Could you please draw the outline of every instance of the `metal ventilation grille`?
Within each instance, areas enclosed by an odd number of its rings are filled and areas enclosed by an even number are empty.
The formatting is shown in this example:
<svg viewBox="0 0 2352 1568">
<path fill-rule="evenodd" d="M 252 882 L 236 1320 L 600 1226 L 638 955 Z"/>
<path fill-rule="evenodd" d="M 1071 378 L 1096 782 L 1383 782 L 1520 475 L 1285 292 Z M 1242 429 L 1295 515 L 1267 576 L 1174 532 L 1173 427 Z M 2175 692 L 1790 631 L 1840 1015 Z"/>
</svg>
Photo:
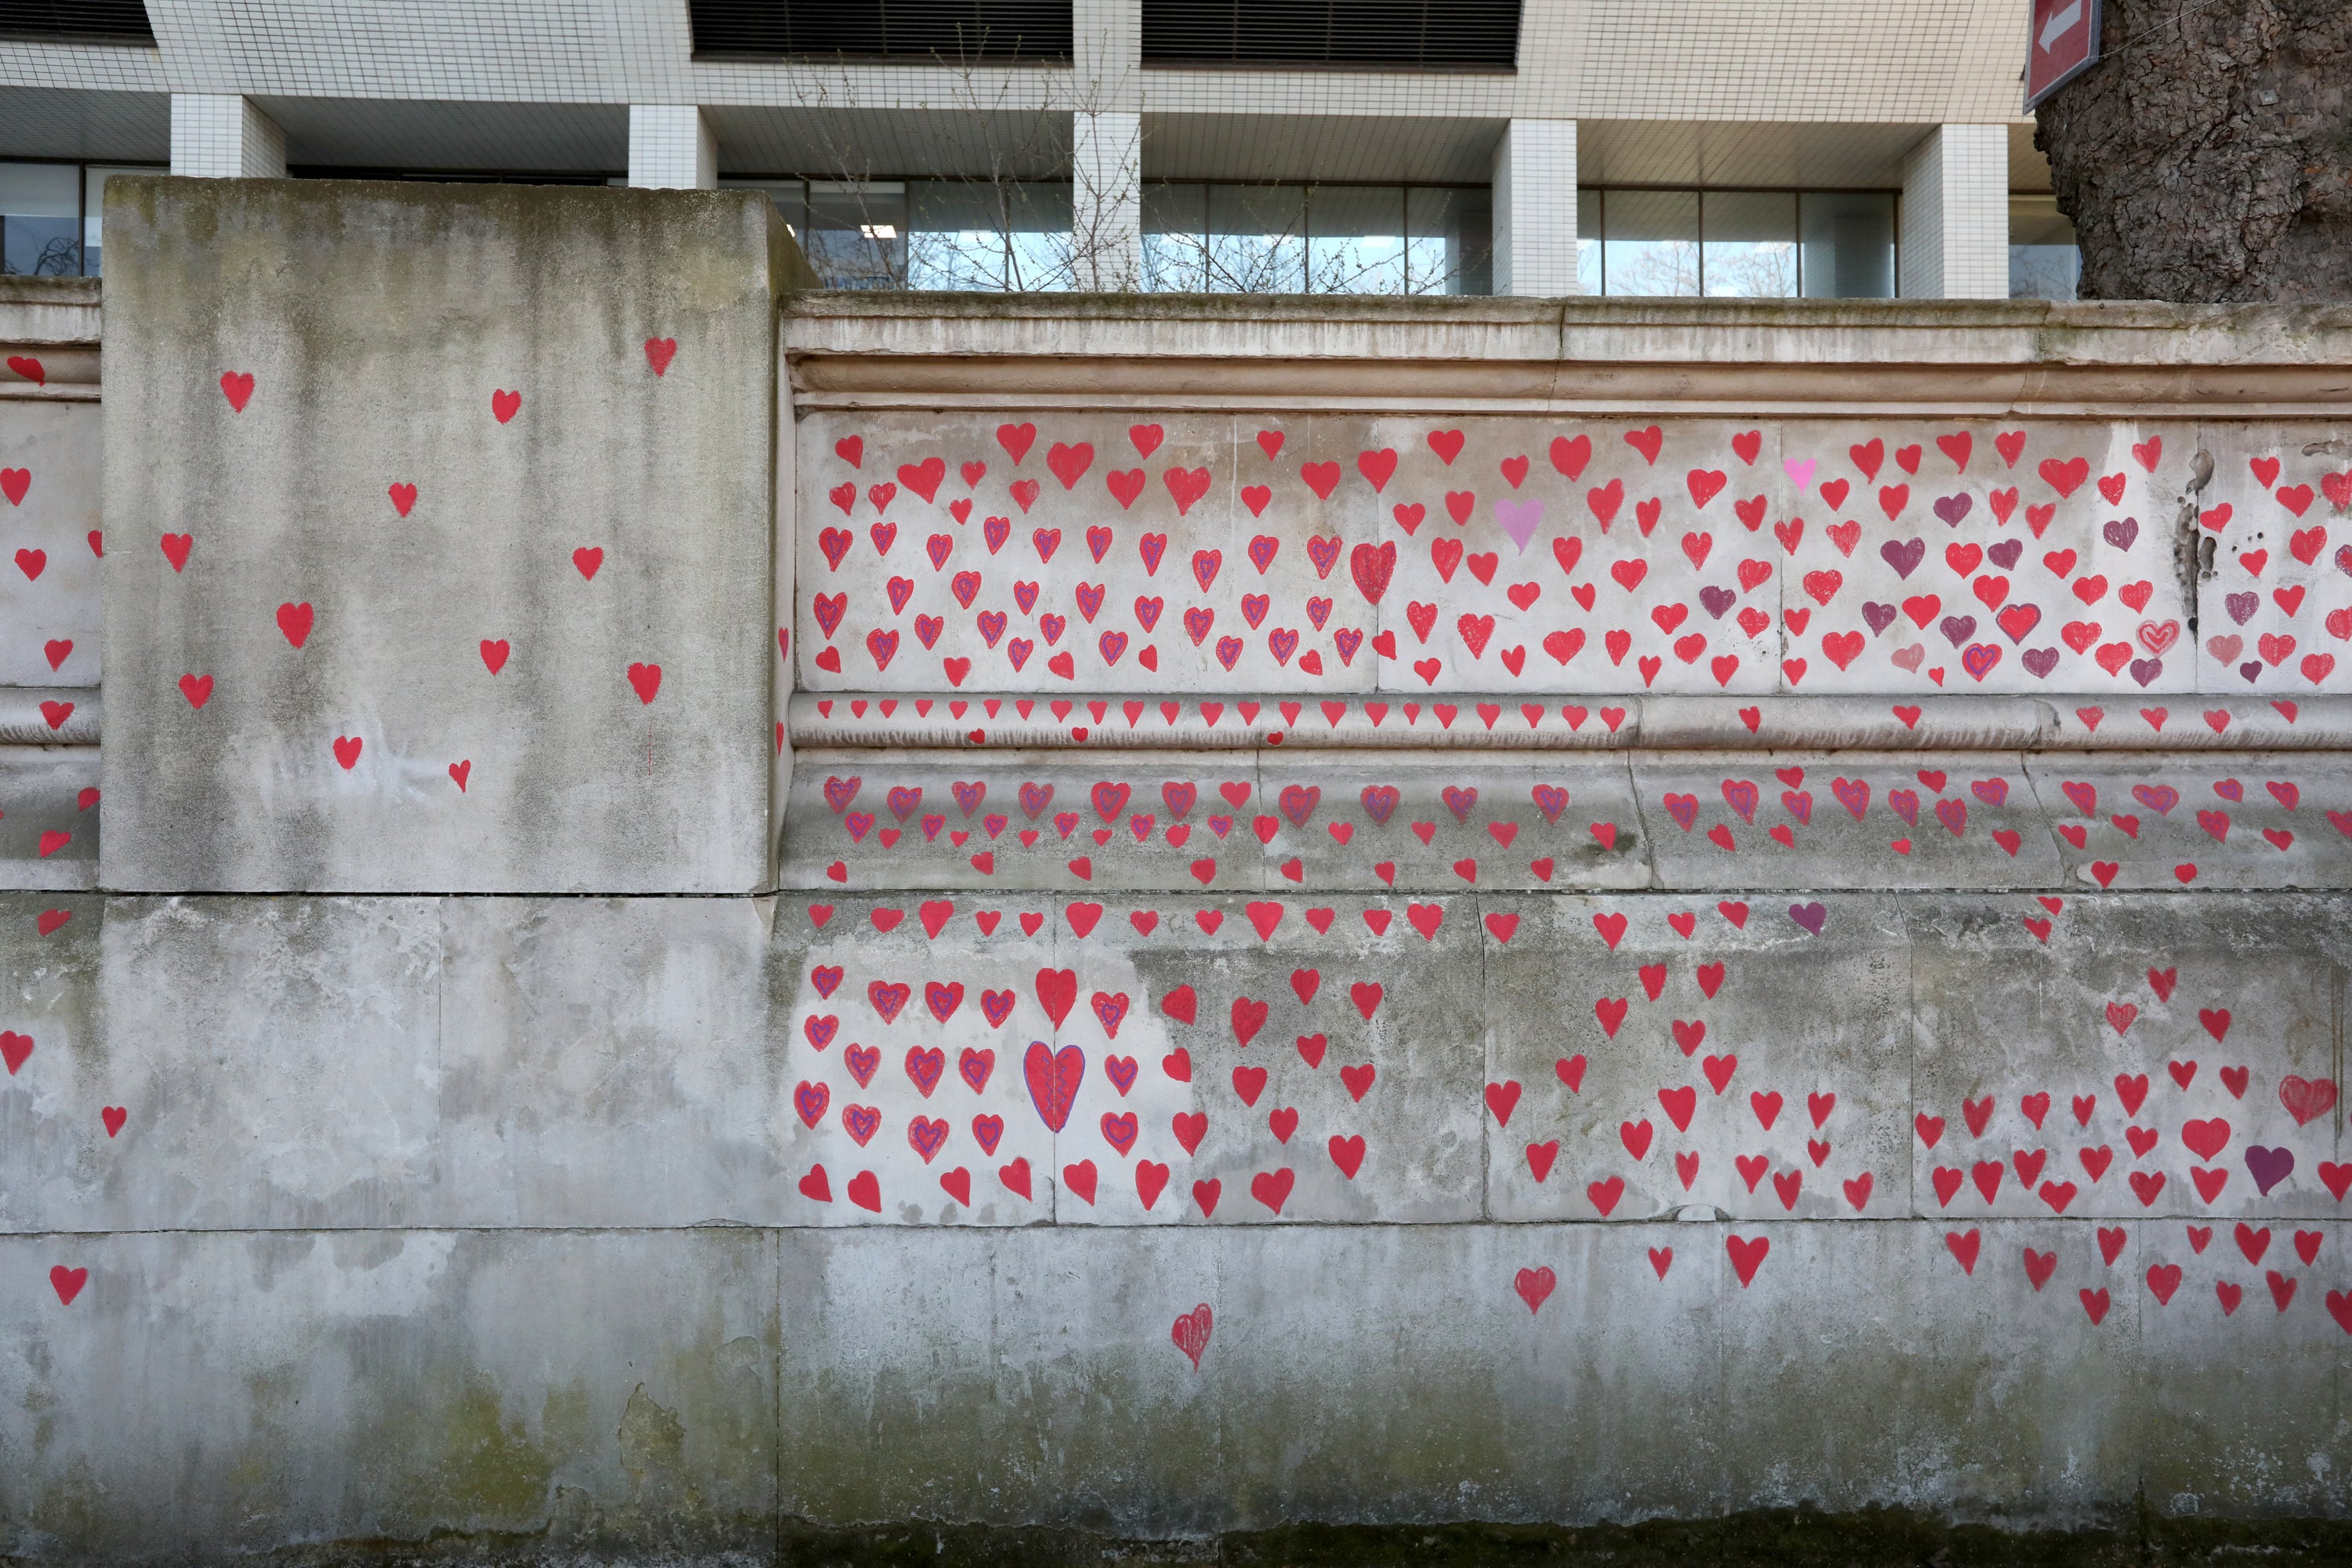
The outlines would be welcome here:
<svg viewBox="0 0 2352 1568">
<path fill-rule="evenodd" d="M 1071 57 L 1073 29 L 1071 0 L 688 0 L 697 58 L 859 57 L 932 59 L 1066 60 Z"/>
<path fill-rule="evenodd" d="M 151 44 L 155 41 L 142 0 L 0 0 L 0 37 L 58 39 L 103 39 Z"/>
<path fill-rule="evenodd" d="M 1276 64 L 1435 69 L 1514 69 L 1521 0 L 1142 0 L 1142 57 L 1150 64 Z"/>
</svg>

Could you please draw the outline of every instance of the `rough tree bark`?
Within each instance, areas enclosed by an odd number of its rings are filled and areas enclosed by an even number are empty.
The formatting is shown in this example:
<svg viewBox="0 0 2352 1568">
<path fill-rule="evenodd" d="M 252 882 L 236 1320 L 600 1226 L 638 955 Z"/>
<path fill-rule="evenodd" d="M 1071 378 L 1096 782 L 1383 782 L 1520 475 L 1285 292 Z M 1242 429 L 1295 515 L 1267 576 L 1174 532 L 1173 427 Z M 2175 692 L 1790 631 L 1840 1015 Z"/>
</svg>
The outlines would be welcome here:
<svg viewBox="0 0 2352 1568">
<path fill-rule="evenodd" d="M 2101 61 L 2040 106 L 2035 143 L 2049 155 L 2059 205 L 2074 219 L 2082 250 L 2082 297 L 2203 302 L 2295 301 L 2352 299 L 2352 0 L 2105 0 Z"/>
</svg>

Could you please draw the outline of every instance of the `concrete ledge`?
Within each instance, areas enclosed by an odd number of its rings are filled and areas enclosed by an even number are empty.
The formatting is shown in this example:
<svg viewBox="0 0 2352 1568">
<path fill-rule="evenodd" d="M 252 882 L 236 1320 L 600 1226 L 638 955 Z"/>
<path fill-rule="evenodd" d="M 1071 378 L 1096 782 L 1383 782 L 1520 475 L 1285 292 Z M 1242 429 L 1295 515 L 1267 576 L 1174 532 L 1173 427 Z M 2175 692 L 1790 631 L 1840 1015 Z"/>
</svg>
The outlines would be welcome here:
<svg viewBox="0 0 2352 1568">
<path fill-rule="evenodd" d="M 99 744 L 102 725 L 102 702 L 100 689 L 93 688 L 0 688 L 0 746 L 59 747 L 94 747 Z"/>
<path fill-rule="evenodd" d="M 1364 300 L 1282 298 L 818 294 L 797 295 L 785 307 L 784 346 L 801 405 L 1000 406 L 1009 395 L 1031 407 L 1269 407 L 1714 411 L 1748 416 L 1786 411 L 2149 413 L 2153 410 L 2305 415 L 2352 401 L 2352 314 L 2342 308 L 2193 307 L 2103 302 Z"/>
<path fill-rule="evenodd" d="M 2352 749 L 2352 697 L 2273 701 L 2176 694 L 2128 704 L 2110 697 L 1727 698 L 1500 694 L 1313 700 L 1265 695 L 1216 700 L 1123 697 L 1045 698 L 1004 694 L 800 693 L 790 699 L 788 730 L 794 747 L 1012 751 L 1080 749 L 1566 751 L 1755 747 L 1803 750 L 2091 751 L 2326 751 Z"/>
</svg>

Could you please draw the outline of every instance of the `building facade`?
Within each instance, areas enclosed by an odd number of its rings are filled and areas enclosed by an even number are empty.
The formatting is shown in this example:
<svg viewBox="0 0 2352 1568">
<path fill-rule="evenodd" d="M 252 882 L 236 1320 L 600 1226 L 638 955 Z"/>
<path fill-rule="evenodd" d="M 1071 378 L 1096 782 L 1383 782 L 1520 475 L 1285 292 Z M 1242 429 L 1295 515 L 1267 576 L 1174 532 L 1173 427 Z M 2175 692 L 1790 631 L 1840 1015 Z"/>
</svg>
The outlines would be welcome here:
<svg viewBox="0 0 2352 1568">
<path fill-rule="evenodd" d="M 973 0 L 842 5 L 794 0 L 104 0 L 67 6 L 21 0 L 0 4 L 0 265 L 7 273 L 101 273 L 100 192 L 126 166 L 216 178 L 278 174 L 756 187 L 772 195 L 827 284 L 959 289 L 1852 298 L 2072 298 L 2074 240 L 2021 110 L 2026 0 L 1932 0 L 1894 11 L 1837 0 Z"/>
</svg>

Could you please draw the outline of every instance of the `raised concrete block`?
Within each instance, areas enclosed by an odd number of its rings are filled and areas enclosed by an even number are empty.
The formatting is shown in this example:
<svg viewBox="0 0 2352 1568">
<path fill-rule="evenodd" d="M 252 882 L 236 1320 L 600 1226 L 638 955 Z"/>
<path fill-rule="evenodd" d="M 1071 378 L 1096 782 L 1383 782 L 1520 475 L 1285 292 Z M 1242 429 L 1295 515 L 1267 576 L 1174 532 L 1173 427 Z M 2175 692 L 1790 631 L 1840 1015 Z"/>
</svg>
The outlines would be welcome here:
<svg viewBox="0 0 2352 1568">
<path fill-rule="evenodd" d="M 2352 765 L 2341 752 L 2200 752 L 2189 754 L 2044 754 L 2025 759 L 2025 771 L 2050 824 L 2064 884 L 2078 889 L 2119 889 L 2342 888 L 2352 882 Z"/>
<path fill-rule="evenodd" d="M 111 886 L 155 889 L 749 892 L 766 882 L 774 307 L 784 245 L 772 205 L 758 195 L 140 178 L 110 185 L 107 420 L 109 444 Z"/>
<path fill-rule="evenodd" d="M 2057 887 L 2062 872 L 2049 826 L 2019 755 L 1996 752 L 1860 753 L 1666 752 L 1636 753 L 1633 769 L 1661 885 L 1696 889 Z"/>
<path fill-rule="evenodd" d="M 1647 886 L 1654 873 L 1623 758 L 1494 752 L 1081 752 L 961 753 L 863 750 L 802 752 L 788 810 L 781 879 L 786 887 L 1146 891 L 1464 889 Z"/>
<path fill-rule="evenodd" d="M 396 1230 L 361 1234 L 37 1236 L 0 1238 L 0 1436 L 12 1459 L 0 1472 L 0 1549 L 19 1559 L 222 1561 L 299 1543 L 326 1555 L 462 1546 L 489 1555 L 527 1539 L 539 1552 L 636 1561 L 743 1561 L 765 1557 L 774 1543 L 777 1324 L 774 1238 L 742 1231 L 487 1233 Z"/>
</svg>

